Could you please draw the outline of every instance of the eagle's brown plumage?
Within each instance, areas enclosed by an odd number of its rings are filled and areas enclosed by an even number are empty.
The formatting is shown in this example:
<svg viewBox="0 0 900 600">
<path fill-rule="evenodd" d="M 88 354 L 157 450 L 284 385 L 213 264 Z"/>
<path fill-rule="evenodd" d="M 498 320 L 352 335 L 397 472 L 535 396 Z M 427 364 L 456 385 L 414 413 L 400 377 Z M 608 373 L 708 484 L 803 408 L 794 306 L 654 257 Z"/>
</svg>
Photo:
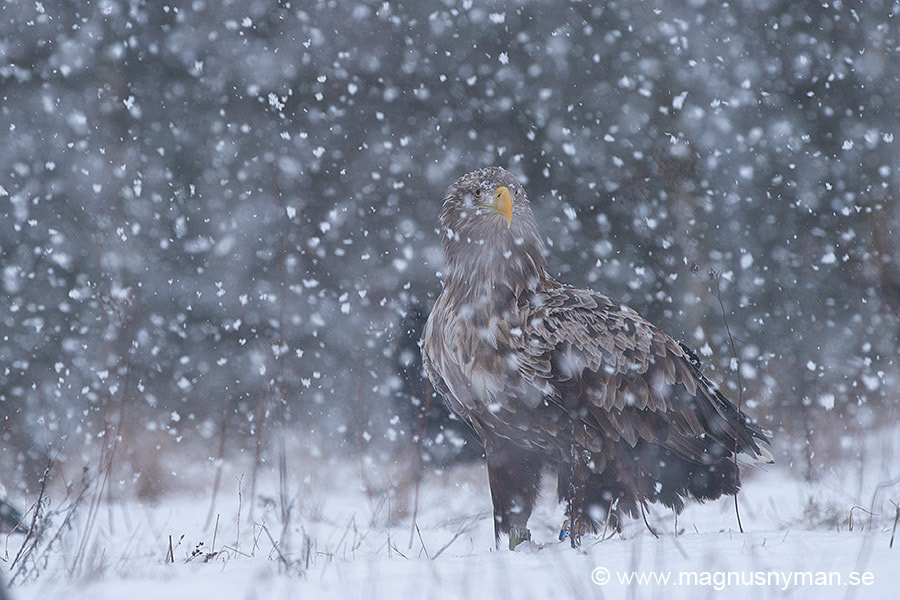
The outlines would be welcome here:
<svg viewBox="0 0 900 600">
<path fill-rule="evenodd" d="M 513 174 L 496 166 L 467 174 L 455 182 L 444 197 L 441 218 L 445 267 L 442 291 L 426 324 L 421 345 L 427 377 L 453 410 L 474 428 L 484 445 L 494 509 L 495 532 L 524 531 L 538 491 L 541 472 L 546 466 L 557 469 L 559 498 L 566 501 L 575 532 L 596 528 L 597 521 L 620 511 L 636 516 L 646 501 L 658 501 L 679 511 L 685 498 L 710 499 L 736 491 L 739 482 L 733 461 L 733 449 L 755 456 L 767 454 L 756 442 L 768 440 L 702 373 L 696 355 L 629 308 L 599 293 L 560 284 L 547 274 L 543 245 L 525 192 Z"/>
</svg>

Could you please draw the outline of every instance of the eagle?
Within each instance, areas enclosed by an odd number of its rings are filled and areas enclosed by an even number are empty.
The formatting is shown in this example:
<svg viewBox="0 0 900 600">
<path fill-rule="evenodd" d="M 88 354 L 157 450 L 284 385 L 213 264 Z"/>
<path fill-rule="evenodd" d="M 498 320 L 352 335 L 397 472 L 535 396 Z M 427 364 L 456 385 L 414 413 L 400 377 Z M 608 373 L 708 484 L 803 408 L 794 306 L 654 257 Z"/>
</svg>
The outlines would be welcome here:
<svg viewBox="0 0 900 600">
<path fill-rule="evenodd" d="M 625 305 L 599 293 L 562 284 L 548 274 L 544 245 L 525 190 L 514 174 L 497 166 L 466 173 L 450 186 L 443 199 L 440 218 L 444 265 L 441 291 L 426 322 L 420 343 L 425 374 L 451 410 L 474 429 L 483 446 L 493 507 L 495 543 L 507 533 L 510 549 L 531 538 L 527 525 L 545 470 L 556 470 L 558 499 L 567 506 L 561 540 L 566 532 L 574 548 L 583 536 L 615 518 L 615 529 L 620 529 L 620 514 L 643 517 L 647 502 L 658 502 L 679 512 L 689 497 L 702 501 L 736 493 L 740 484 L 735 452 L 770 460 L 767 435 L 704 375 L 696 354 Z"/>
</svg>

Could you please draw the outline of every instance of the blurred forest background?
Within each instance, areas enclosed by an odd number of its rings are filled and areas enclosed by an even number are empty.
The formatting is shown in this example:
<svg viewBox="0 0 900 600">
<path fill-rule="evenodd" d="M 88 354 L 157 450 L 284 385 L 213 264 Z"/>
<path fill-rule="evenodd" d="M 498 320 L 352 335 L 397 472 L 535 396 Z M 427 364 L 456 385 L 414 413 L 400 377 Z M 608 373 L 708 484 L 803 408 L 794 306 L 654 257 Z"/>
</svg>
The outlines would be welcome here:
<svg viewBox="0 0 900 600">
<path fill-rule="evenodd" d="M 419 374 L 416 340 L 440 285 L 439 205 L 445 188 L 464 172 L 495 163 L 509 168 L 524 180 L 547 241 L 551 270 L 567 283 L 602 291 L 628 304 L 697 350 L 710 373 L 736 398 L 739 373 L 744 404 L 776 438 L 776 457 L 810 480 L 835 461 L 860 458 L 857 440 L 900 419 L 900 244 L 900 151 L 900 4 L 894 1 L 712 0 L 462 2 L 419 0 L 406 2 L 22 0 L 0 4 L 0 468 L 5 486 L 31 494 L 49 455 L 79 467 L 123 439 L 120 465 L 135 475 L 137 495 L 153 496 L 165 488 L 166 469 L 144 467 L 186 447 L 213 455 L 226 429 L 228 451 L 270 453 L 267 432 L 280 427 L 315 453 L 388 459 L 409 449 L 428 405 L 427 461 L 477 456 L 463 428 L 445 419 Z M 711 270 L 720 274 L 720 295 L 739 356 L 733 359 Z"/>
</svg>

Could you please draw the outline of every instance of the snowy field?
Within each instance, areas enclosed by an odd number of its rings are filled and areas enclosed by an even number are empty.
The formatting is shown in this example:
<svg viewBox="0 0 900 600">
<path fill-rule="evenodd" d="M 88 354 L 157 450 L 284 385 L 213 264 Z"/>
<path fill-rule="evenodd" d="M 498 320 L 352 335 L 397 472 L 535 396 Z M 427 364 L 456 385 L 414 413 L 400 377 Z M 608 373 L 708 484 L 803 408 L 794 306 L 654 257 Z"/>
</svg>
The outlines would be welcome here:
<svg viewBox="0 0 900 600">
<path fill-rule="evenodd" d="M 53 548 L 38 547 L 11 592 L 15 599 L 214 598 L 456 598 L 652 597 L 827 598 L 893 598 L 899 582 L 900 540 L 890 548 L 900 492 L 896 456 L 896 436 L 889 432 L 866 448 L 865 469 L 832 469 L 817 483 L 801 483 L 787 463 L 747 470 L 740 505 L 745 534 L 738 533 L 731 497 L 704 505 L 691 504 L 675 521 L 671 513 L 654 509 L 648 520 L 660 536 L 656 540 L 641 521 L 628 521 L 621 534 L 587 538 L 581 552 L 555 540 L 563 514 L 549 486 L 530 524 L 537 546 L 521 553 L 494 549 L 486 471 L 481 463 L 428 473 L 421 484 L 414 529 L 415 487 L 402 460 L 392 465 L 312 458 L 299 450 L 288 451 L 283 479 L 270 467 L 261 468 L 256 502 L 249 503 L 250 469 L 230 460 L 223 465 L 220 492 L 213 498 L 214 463 L 200 461 L 172 477 L 181 484 L 157 502 L 117 501 L 99 503 L 93 528 L 85 535 L 90 508 L 88 498 L 78 510 L 71 530 L 63 528 Z M 6 569 L 24 539 L 16 534 L 6 539 Z"/>
</svg>

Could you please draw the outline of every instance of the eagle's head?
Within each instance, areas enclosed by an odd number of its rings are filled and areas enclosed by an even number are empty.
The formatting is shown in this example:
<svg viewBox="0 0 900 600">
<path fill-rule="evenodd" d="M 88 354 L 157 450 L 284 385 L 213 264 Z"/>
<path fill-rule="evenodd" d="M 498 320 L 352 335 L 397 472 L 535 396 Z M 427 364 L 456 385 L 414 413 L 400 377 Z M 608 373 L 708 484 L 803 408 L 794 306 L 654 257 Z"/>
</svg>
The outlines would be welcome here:
<svg viewBox="0 0 900 600">
<path fill-rule="evenodd" d="M 544 249 L 531 207 L 524 188 L 514 174 L 500 167 L 487 167 L 463 175 L 450 186 L 444 196 L 441 215 L 442 240 L 446 264 L 446 279 L 463 279 L 472 284 L 488 287 L 499 281 L 510 281 L 522 288 L 533 289 L 545 271 Z"/>
</svg>

